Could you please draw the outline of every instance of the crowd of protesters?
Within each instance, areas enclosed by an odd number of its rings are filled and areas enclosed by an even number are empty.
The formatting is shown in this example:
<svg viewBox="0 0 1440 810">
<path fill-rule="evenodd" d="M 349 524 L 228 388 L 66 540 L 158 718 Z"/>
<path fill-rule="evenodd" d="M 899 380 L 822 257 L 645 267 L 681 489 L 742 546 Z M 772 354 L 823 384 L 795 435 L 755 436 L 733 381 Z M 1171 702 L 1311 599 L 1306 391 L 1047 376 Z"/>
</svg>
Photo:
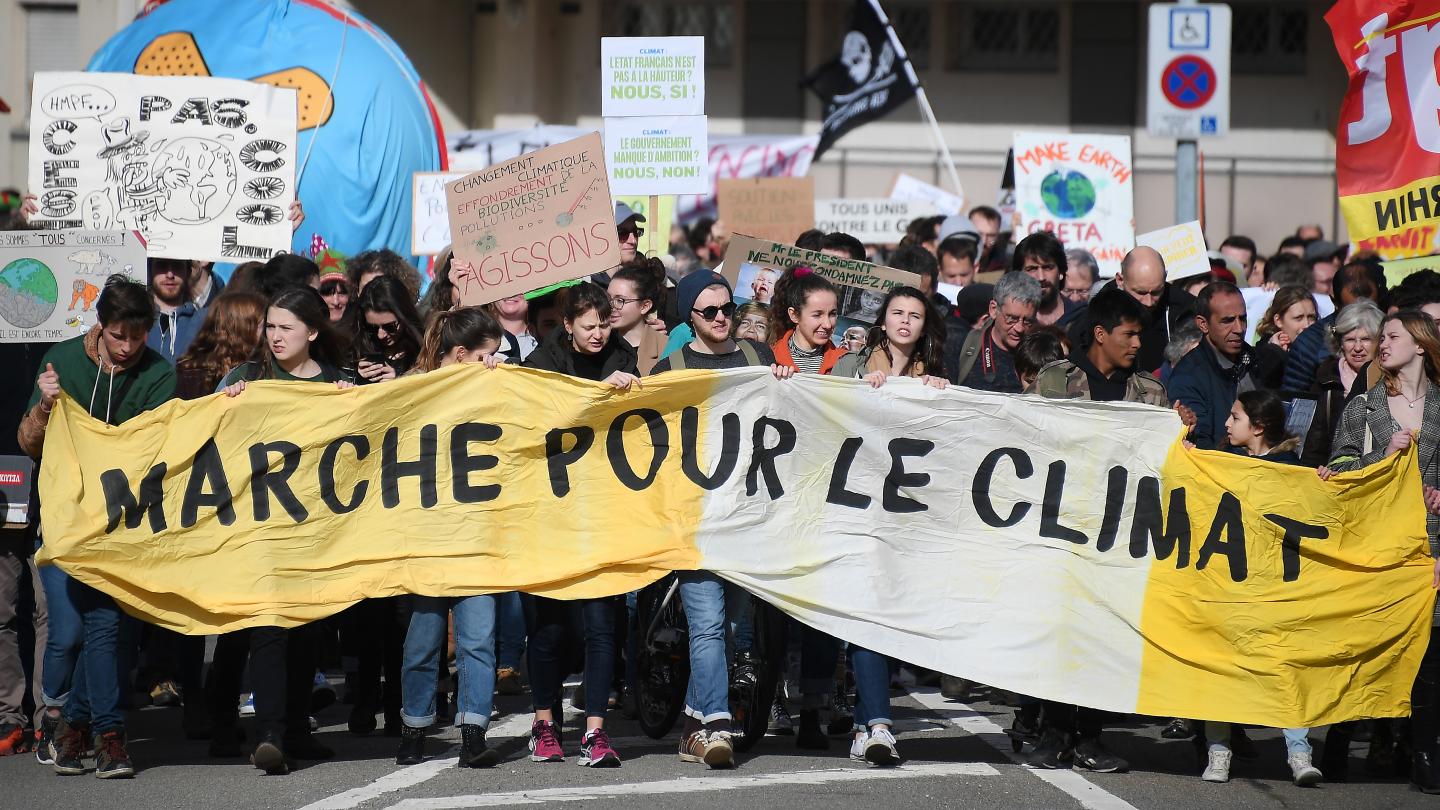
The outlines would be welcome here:
<svg viewBox="0 0 1440 810">
<path fill-rule="evenodd" d="M 623 263 L 609 273 L 542 295 L 464 307 L 450 274 L 470 269 L 447 250 L 436 257 L 422 298 L 422 272 L 389 249 L 344 256 L 326 246 L 235 267 L 224 280 L 207 262 L 151 259 L 147 284 L 113 276 L 99 297 L 97 326 L 65 343 L 4 345 L 6 376 L 36 380 L 31 389 L 8 385 L 2 404 L 19 452 L 40 460 L 48 418 L 62 390 L 96 418 L 116 426 L 174 398 L 239 397 L 258 380 L 295 380 L 337 386 L 375 385 L 457 364 L 521 364 L 628 390 L 669 371 L 760 366 L 782 381 L 796 374 L 831 374 L 881 388 L 893 376 L 1008 395 L 1132 402 L 1178 411 L 1194 447 L 1314 468 L 1322 479 L 1418 444 L 1432 553 L 1440 530 L 1440 273 L 1421 269 L 1391 288 L 1376 256 L 1351 256 L 1308 225 L 1266 258 L 1250 238 L 1232 235 L 1210 254 L 1210 272 L 1174 279 L 1159 252 L 1136 247 L 1108 279 L 1092 255 L 1041 231 L 1012 242 L 996 209 L 916 220 L 896 247 L 868 246 L 843 233 L 797 233 L 796 245 L 913 272 L 920 283 L 888 290 L 871 324 L 841 317 L 841 289 L 806 267 L 761 272 L 742 290 L 717 272 L 730 237 L 722 222 L 706 219 L 673 230 L 665 258 L 639 253 L 647 218 L 622 205 L 615 212 Z M 32 559 L 44 527 L 5 533 L 0 569 L 0 756 L 28 752 L 60 774 L 133 777 L 124 724 L 135 695 L 184 711 L 184 732 L 218 758 L 246 757 L 266 773 L 287 773 L 294 762 L 334 756 L 312 729 L 314 714 L 339 698 L 326 672 L 343 671 L 350 732 L 398 737 L 397 764 L 419 764 L 434 725 L 451 719 L 461 730 L 461 767 L 493 767 L 501 758 L 485 739 L 497 693 L 532 697 L 531 761 L 563 762 L 564 679 L 583 673 L 572 703 L 586 714 L 577 761 L 594 768 L 623 762 L 605 730 L 610 710 L 633 711 L 630 606 L 624 597 L 564 601 L 518 594 L 370 599 L 329 620 L 289 630 L 264 626 L 219 637 L 207 670 L 204 643 L 126 618 L 110 597 Z M 769 732 L 816 751 L 846 737 L 851 759 L 882 768 L 902 761 L 889 710 L 898 661 L 793 624 L 800 654 L 798 684 L 781 690 L 770 709 Z M 679 759 L 721 769 L 736 765 L 729 685 L 746 608 L 744 592 L 709 572 L 678 574 L 691 652 Z M 1308 729 L 1284 729 L 1288 763 L 1297 785 L 1347 779 L 1351 742 L 1369 737 L 1368 769 L 1407 776 L 1417 789 L 1440 794 L 1440 654 L 1431 646 L 1413 687 L 1413 715 L 1332 726 L 1316 761 Z M 1129 765 L 1103 745 L 1104 712 L 1016 695 L 1012 731 L 1036 767 L 1124 771 Z M 1228 781 L 1233 758 L 1252 751 L 1244 728 L 1201 718 L 1156 718 L 1166 738 L 1193 739 L 1205 781 Z M 975 686 L 952 676 L 920 672 L 956 699 Z M 22 665 L 21 628 L 36 643 L 33 666 Z M 253 734 L 241 732 L 239 718 L 254 714 Z M 7 225 L 25 228 L 24 208 Z"/>
</svg>

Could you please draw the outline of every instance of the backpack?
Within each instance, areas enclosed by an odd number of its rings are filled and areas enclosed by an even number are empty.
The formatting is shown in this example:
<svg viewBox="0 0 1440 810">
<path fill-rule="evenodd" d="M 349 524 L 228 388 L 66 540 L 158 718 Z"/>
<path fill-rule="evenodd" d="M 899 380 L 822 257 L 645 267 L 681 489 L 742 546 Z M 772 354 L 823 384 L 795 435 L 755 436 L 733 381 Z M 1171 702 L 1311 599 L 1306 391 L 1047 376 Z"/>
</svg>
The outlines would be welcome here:
<svg viewBox="0 0 1440 810">
<path fill-rule="evenodd" d="M 752 345 L 746 340 L 735 341 L 748 365 L 755 366 L 763 365 L 759 356 Z M 670 355 L 670 370 L 683 370 L 687 368 L 684 357 L 684 345 Z"/>
</svg>

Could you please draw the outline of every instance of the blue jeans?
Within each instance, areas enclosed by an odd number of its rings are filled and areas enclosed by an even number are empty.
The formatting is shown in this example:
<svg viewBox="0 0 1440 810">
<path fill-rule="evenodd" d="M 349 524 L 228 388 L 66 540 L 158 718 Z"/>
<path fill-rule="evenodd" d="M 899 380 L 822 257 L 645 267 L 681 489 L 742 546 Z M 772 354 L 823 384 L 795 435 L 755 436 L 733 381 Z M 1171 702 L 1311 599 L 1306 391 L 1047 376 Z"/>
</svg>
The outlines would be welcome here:
<svg viewBox="0 0 1440 810">
<path fill-rule="evenodd" d="M 519 592 L 509 592 L 495 595 L 497 603 L 497 667 L 520 670 L 525 649 L 526 637 L 525 618 Z"/>
<path fill-rule="evenodd" d="M 1211 721 L 1206 721 L 1204 726 L 1206 737 L 1210 750 L 1221 750 L 1226 751 L 1230 750 L 1231 724 L 1223 722 Z M 1312 752 L 1312 747 L 1308 739 L 1308 728 L 1288 728 L 1282 730 L 1287 749 L 1287 757 L 1300 753 L 1308 754 Z"/>
<path fill-rule="evenodd" d="M 47 603 L 48 613 L 48 633 L 45 646 L 42 685 L 43 702 L 47 708 L 63 708 L 73 692 L 84 689 L 84 673 L 77 668 L 83 637 L 82 619 L 79 612 L 72 602 L 68 586 L 71 578 L 55 565 L 43 565 L 38 568 Z"/>
<path fill-rule="evenodd" d="M 686 696 L 685 714 L 706 723 L 731 719 L 729 708 L 729 648 L 726 638 L 733 638 L 737 624 L 744 615 L 748 595 L 743 589 L 729 584 L 715 574 L 704 571 L 679 572 L 679 593 L 687 620 L 689 637 L 690 673 Z"/>
<path fill-rule="evenodd" d="M 850 648 L 852 655 L 852 666 L 856 684 L 857 700 L 854 715 L 855 730 L 862 731 L 876 724 L 891 725 L 889 685 L 889 661 L 887 657 L 865 648 L 852 644 Z"/>
<path fill-rule="evenodd" d="M 475 725 L 486 729 L 490 720 L 495 682 L 495 641 L 497 598 L 494 594 L 453 599 L 413 596 L 413 609 L 404 644 L 402 671 L 402 722 L 412 728 L 427 728 L 435 719 L 438 670 L 446 636 L 448 611 L 454 612 L 455 657 L 459 678 L 457 725 Z"/>
<path fill-rule="evenodd" d="M 83 639 L 77 669 L 83 676 L 84 688 L 73 688 L 63 710 L 66 721 L 73 726 L 89 722 L 95 735 L 110 731 L 124 731 L 124 718 L 120 708 L 121 686 L 118 671 L 118 650 L 121 613 L 112 598 L 72 578 L 68 583 L 69 599 L 81 617 Z M 81 678 L 77 675 L 77 687 Z"/>
</svg>

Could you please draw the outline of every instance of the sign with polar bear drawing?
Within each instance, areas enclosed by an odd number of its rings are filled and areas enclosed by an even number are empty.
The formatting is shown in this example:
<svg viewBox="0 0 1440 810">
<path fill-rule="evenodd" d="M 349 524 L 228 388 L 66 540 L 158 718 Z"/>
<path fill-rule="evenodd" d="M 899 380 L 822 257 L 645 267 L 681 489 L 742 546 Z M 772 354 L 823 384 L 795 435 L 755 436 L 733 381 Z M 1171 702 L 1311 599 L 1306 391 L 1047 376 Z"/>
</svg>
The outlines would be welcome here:
<svg viewBox="0 0 1440 810">
<path fill-rule="evenodd" d="M 144 284 L 146 280 L 146 247 L 138 232 L 105 230 L 0 231 L 0 343 L 56 342 L 80 335 L 99 322 L 95 307 L 108 278 L 118 273 Z"/>
<path fill-rule="evenodd" d="M 147 241 L 149 256 L 229 262 L 263 260 L 290 249 L 292 230 L 287 211 L 295 196 L 297 96 L 294 90 L 232 79 L 139 76 L 126 73 L 36 73 L 30 122 L 29 183 L 41 206 L 31 225 L 44 229 L 139 230 Z"/>
</svg>

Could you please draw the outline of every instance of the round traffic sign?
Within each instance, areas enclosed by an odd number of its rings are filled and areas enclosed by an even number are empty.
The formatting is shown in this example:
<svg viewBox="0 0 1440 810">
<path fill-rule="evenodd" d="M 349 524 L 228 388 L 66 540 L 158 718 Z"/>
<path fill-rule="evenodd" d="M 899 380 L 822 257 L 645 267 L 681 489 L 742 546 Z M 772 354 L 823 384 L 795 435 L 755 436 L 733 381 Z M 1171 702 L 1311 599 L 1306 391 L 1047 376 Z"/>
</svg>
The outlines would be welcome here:
<svg viewBox="0 0 1440 810">
<path fill-rule="evenodd" d="M 1200 57 L 1192 55 L 1185 55 L 1172 60 L 1163 70 L 1161 78 L 1161 89 L 1167 100 L 1176 107 L 1187 110 L 1199 108 L 1211 100 L 1217 90 L 1217 79 L 1215 71 L 1208 61 Z"/>
</svg>

